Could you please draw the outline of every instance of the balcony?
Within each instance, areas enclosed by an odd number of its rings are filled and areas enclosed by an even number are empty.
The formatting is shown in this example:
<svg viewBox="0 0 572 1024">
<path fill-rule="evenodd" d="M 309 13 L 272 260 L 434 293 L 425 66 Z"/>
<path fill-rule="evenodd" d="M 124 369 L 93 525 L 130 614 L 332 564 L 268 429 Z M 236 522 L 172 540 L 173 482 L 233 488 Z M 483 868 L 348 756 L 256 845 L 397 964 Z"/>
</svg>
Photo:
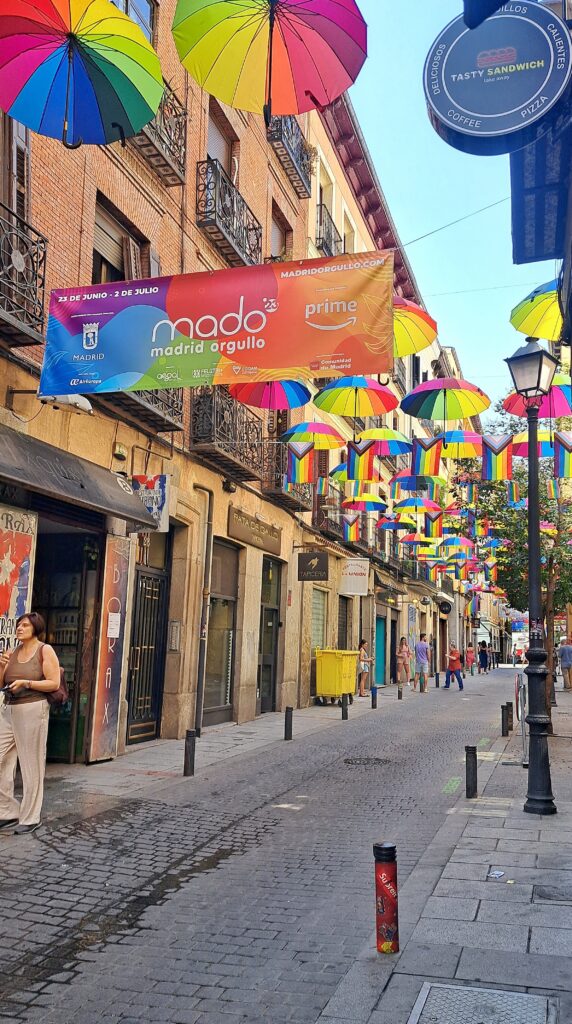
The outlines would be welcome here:
<svg viewBox="0 0 572 1024">
<path fill-rule="evenodd" d="M 316 246 L 323 256 L 329 257 L 341 255 L 343 251 L 343 241 L 335 225 L 328 209 L 324 204 L 319 204 L 317 208 Z"/>
<path fill-rule="evenodd" d="M 302 513 L 313 511 L 313 484 L 302 484 L 286 485 L 286 478 L 288 459 L 288 449 L 286 443 L 276 443 L 268 442 L 262 445 L 263 474 L 262 481 L 262 492 L 277 504 L 284 508 Z"/>
<path fill-rule="evenodd" d="M 338 541 L 343 541 L 344 535 L 341 504 L 344 498 L 344 493 L 330 483 L 328 496 L 316 496 L 312 523 L 321 533 Z"/>
<path fill-rule="evenodd" d="M 396 357 L 394 361 L 393 373 L 392 377 L 393 381 L 397 386 L 403 395 L 405 395 L 407 391 L 407 374 L 406 365 L 403 359 Z"/>
<path fill-rule="evenodd" d="M 165 82 L 165 90 L 157 113 L 154 119 L 129 141 L 144 157 L 166 187 L 180 186 L 185 182 L 186 168 L 187 111 L 170 87 Z"/>
<path fill-rule="evenodd" d="M 94 396 L 98 404 L 113 414 L 131 423 L 143 432 L 152 435 L 162 432 L 181 431 L 183 427 L 183 388 L 131 392 L 117 392 L 110 396 Z"/>
<path fill-rule="evenodd" d="M 10 346 L 38 345 L 43 343 L 45 279 L 47 240 L 14 212 L 0 203 L 0 333 Z"/>
<path fill-rule="evenodd" d="M 295 117 L 291 116 L 274 116 L 271 120 L 267 133 L 268 140 L 277 154 L 284 169 L 299 198 L 309 198 L 311 194 L 311 151 Z"/>
<path fill-rule="evenodd" d="M 264 474 L 262 454 L 262 420 L 244 405 L 232 398 L 224 386 L 196 388 L 192 390 L 190 438 L 190 449 L 194 454 L 210 464 L 218 471 L 231 479 L 240 481 L 261 480 Z"/>
<path fill-rule="evenodd" d="M 442 576 L 440 582 L 440 587 L 442 591 L 452 597 L 456 596 L 455 595 L 454 581 L 450 578 L 446 576 Z"/>
<path fill-rule="evenodd" d="M 197 189 L 196 212 L 197 225 L 202 229 L 231 267 L 259 264 L 262 258 L 262 227 L 238 190 L 227 175 L 218 160 L 210 158 L 197 164 Z"/>
</svg>

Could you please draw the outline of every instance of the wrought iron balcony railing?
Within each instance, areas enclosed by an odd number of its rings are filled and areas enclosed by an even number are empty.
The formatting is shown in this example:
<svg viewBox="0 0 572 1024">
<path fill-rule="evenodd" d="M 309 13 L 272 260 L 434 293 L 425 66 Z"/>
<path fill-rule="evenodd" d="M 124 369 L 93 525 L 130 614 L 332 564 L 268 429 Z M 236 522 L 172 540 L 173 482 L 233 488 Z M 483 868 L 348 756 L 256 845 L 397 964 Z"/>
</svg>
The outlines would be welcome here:
<svg viewBox="0 0 572 1024">
<path fill-rule="evenodd" d="M 329 483 L 328 496 L 316 496 L 315 500 L 313 518 L 313 525 L 321 532 L 337 540 L 343 540 L 344 534 L 342 517 L 343 513 L 341 505 L 344 498 L 343 492 L 333 485 Z"/>
<path fill-rule="evenodd" d="M 267 441 L 262 447 L 263 468 L 262 487 L 263 492 L 281 506 L 295 511 L 304 512 L 313 511 L 313 493 L 314 489 L 312 484 L 288 484 L 286 478 L 288 463 L 288 451 L 286 443 L 279 443 Z"/>
<path fill-rule="evenodd" d="M 224 386 L 196 388 L 192 390 L 191 405 L 190 447 L 193 452 L 235 480 L 261 480 L 264 472 L 262 453 L 262 420 L 244 405 L 232 398 Z"/>
<path fill-rule="evenodd" d="M 112 397 L 98 396 L 97 403 L 115 414 L 134 424 L 143 432 L 152 435 L 162 432 L 179 431 L 183 429 L 183 388 L 177 389 L 163 389 L 134 392 L 116 392 Z"/>
<path fill-rule="evenodd" d="M 273 116 L 267 131 L 267 137 L 278 156 L 299 198 L 309 198 L 311 194 L 311 151 L 297 121 L 294 116 Z"/>
<path fill-rule="evenodd" d="M 323 255 L 328 257 L 335 256 L 342 254 L 343 248 L 343 241 L 335 225 L 328 209 L 324 204 L 318 204 L 317 211 L 316 247 Z"/>
<path fill-rule="evenodd" d="M 196 211 L 197 224 L 206 234 L 231 266 L 250 265 L 260 263 L 262 258 L 262 227 L 243 197 L 227 175 L 218 160 L 209 158 L 197 164 L 197 188 Z"/>
<path fill-rule="evenodd" d="M 166 186 L 170 187 L 184 184 L 186 171 L 187 129 L 187 111 L 169 85 L 165 83 L 165 90 L 156 116 L 135 136 L 130 141 L 144 156 Z"/>
<path fill-rule="evenodd" d="M 17 346 L 42 344 L 43 339 L 47 239 L 4 204 L 0 204 L 0 333 L 9 344 Z"/>
<path fill-rule="evenodd" d="M 446 593 L 454 598 L 455 590 L 453 580 L 446 576 L 442 576 L 440 582 L 440 589 L 442 589 L 444 593 Z"/>
<path fill-rule="evenodd" d="M 406 394 L 407 390 L 407 376 L 406 365 L 403 359 L 398 357 L 394 359 L 393 376 L 393 380 L 403 394 Z"/>
</svg>

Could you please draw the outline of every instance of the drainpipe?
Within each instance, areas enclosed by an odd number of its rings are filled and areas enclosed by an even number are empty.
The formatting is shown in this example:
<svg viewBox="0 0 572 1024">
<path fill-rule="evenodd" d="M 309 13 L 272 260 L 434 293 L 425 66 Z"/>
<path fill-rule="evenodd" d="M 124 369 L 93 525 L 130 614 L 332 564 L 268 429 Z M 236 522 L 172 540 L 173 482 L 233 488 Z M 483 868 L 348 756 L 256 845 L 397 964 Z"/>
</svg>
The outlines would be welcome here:
<svg viewBox="0 0 572 1024">
<path fill-rule="evenodd" d="M 214 493 L 211 489 L 195 483 L 193 486 L 195 490 L 203 492 L 208 496 L 204 569 L 199 644 L 195 716 L 195 726 L 196 736 L 200 737 L 202 728 L 206 667 L 208 625 L 210 602 L 213 538 L 213 515 Z"/>
</svg>

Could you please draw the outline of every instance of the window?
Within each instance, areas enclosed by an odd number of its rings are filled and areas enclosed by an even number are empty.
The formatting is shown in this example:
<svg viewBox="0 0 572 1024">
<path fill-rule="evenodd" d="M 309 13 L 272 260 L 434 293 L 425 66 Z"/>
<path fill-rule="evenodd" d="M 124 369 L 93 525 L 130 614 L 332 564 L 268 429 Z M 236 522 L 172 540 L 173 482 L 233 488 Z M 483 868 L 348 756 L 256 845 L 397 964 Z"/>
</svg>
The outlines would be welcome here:
<svg viewBox="0 0 572 1024">
<path fill-rule="evenodd" d="M 232 140 L 224 131 L 218 122 L 214 118 L 212 113 L 209 113 L 207 148 L 207 154 L 209 158 L 218 160 L 226 174 L 231 177 L 232 152 Z"/>
<path fill-rule="evenodd" d="M 419 356 L 414 355 L 410 358 L 412 359 L 411 365 L 412 373 L 412 388 L 415 388 L 421 381 L 421 361 Z"/>
<path fill-rule="evenodd" d="M 153 0 L 111 0 L 115 5 L 130 17 L 141 29 L 148 40 L 153 43 L 156 24 L 156 6 Z"/>
<path fill-rule="evenodd" d="M 92 274 L 92 283 L 106 283 L 115 281 L 140 279 L 143 274 L 141 245 L 122 224 L 98 204 L 96 208 Z"/>
<path fill-rule="evenodd" d="M 30 148 L 29 131 L 24 126 L 5 115 L 0 113 L 0 128 L 1 132 L 0 141 L 0 201 L 16 213 L 18 217 L 25 221 L 29 220 Z"/>
<path fill-rule="evenodd" d="M 271 224 L 271 257 L 276 258 L 283 257 L 286 252 L 286 232 L 273 216 Z"/>
<path fill-rule="evenodd" d="M 355 232 L 354 228 L 346 214 L 344 214 L 344 227 L 343 231 L 344 253 L 355 253 Z"/>
<path fill-rule="evenodd" d="M 313 655 L 316 648 L 324 648 L 326 645 L 326 627 L 327 605 L 327 592 L 314 588 L 312 595 L 312 639 L 311 646 Z"/>
</svg>

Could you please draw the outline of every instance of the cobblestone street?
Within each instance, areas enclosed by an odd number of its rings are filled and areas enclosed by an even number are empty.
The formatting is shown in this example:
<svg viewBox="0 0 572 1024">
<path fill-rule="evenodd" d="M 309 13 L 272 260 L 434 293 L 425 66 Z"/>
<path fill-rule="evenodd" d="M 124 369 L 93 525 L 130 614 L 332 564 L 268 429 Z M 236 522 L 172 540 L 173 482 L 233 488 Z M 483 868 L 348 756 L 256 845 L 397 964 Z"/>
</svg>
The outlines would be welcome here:
<svg viewBox="0 0 572 1024">
<path fill-rule="evenodd" d="M 195 779 L 163 778 L 160 792 L 131 789 L 127 782 L 122 795 L 97 793 L 98 767 L 51 771 L 44 828 L 31 838 L 3 837 L 1 923 L 3 995 L 1 1020 L 77 1022 L 83 1023 L 163 1021 L 173 1024 L 229 1024 L 286 1021 L 314 1023 L 373 931 L 372 841 L 382 839 L 398 843 L 399 880 L 403 884 L 464 789 L 464 744 L 473 742 L 484 752 L 500 731 L 499 705 L 512 696 L 513 673 L 504 671 L 467 680 L 464 693 L 432 689 L 425 696 L 408 690 L 400 704 L 394 687 L 381 694 L 378 711 L 363 713 L 364 702 L 356 703 L 348 723 L 337 722 L 310 734 L 297 735 L 294 717 L 294 743 L 276 742 L 253 751 L 248 748 L 199 770 Z M 93 781 L 76 788 L 73 775 L 93 772 Z M 114 765 L 127 769 L 130 755 Z"/>
</svg>

